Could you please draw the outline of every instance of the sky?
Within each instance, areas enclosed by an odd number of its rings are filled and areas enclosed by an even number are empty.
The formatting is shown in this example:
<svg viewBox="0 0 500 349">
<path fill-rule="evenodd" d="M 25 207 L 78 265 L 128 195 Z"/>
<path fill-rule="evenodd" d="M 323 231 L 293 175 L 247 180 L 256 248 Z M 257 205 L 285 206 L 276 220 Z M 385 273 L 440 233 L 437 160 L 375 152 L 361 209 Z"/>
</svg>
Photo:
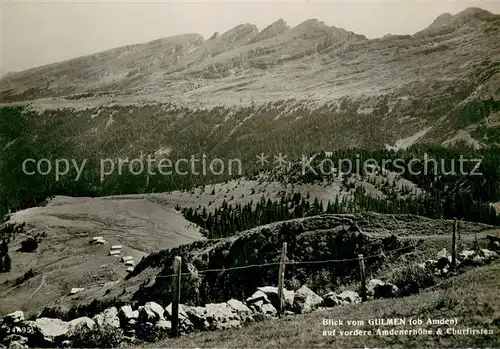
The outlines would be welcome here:
<svg viewBox="0 0 500 349">
<path fill-rule="evenodd" d="M 85 1 L 67 0 L 34 0 L 30 1 L 12 0 L 0 0 L 0 46 L 1 50 L 0 73 L 12 72 L 81 56 L 124 45 L 140 43 L 182 33 L 199 33 L 208 39 L 215 31 L 222 33 L 239 24 L 254 23 L 260 30 L 282 17 L 289 25 L 294 26 L 307 19 L 316 18 L 330 25 L 346 29 L 370 38 L 382 37 L 386 34 L 412 34 L 426 27 L 439 15 L 446 12 L 455 14 L 469 7 L 479 7 L 494 13 L 500 13 L 500 0 L 480 1 L 443 0 L 437 1 L 394 0 L 385 2 L 369 0 L 359 1 L 307 0 L 275 1 L 259 0 L 250 1 L 232 0 L 215 1 L 211 0 L 188 1 L 184 0 L 168 1 L 145 1 L 89 0 Z"/>
</svg>

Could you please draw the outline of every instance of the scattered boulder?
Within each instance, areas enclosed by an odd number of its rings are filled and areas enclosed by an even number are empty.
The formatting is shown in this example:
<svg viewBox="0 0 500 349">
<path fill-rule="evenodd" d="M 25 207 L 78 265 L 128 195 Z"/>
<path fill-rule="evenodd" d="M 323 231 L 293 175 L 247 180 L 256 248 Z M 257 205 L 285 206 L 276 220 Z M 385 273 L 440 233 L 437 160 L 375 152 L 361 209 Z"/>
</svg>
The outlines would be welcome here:
<svg viewBox="0 0 500 349">
<path fill-rule="evenodd" d="M 179 319 L 188 318 L 188 316 L 185 310 L 184 311 L 184 306 L 181 304 L 179 304 L 179 309 L 178 313 Z M 171 303 L 165 308 L 165 312 L 164 313 L 167 317 L 167 319 L 171 319 L 172 317 L 172 303 Z"/>
<path fill-rule="evenodd" d="M 172 326 L 171 322 L 167 320 L 163 319 L 161 319 L 154 325 L 155 329 L 156 329 L 160 331 L 166 332 L 171 330 Z"/>
<path fill-rule="evenodd" d="M 103 312 L 93 317 L 93 319 L 97 325 L 102 326 L 109 326 L 117 328 L 121 327 L 120 326 L 120 320 L 118 316 L 118 311 L 116 307 L 112 307 L 108 309 L 107 309 Z"/>
<path fill-rule="evenodd" d="M 427 268 L 431 268 L 431 269 L 435 268 L 438 262 L 439 261 L 432 259 L 430 259 L 425 261 L 425 265 Z"/>
<path fill-rule="evenodd" d="M 493 241 L 489 243 L 488 247 L 492 250 L 500 250 L 500 242 L 498 241 Z"/>
<path fill-rule="evenodd" d="M 35 328 L 37 332 L 41 337 L 45 343 L 50 344 L 54 343 L 58 338 L 63 337 L 67 335 L 70 329 L 70 323 L 66 322 L 59 319 L 47 318 L 39 318 L 35 320 Z"/>
<path fill-rule="evenodd" d="M 259 290 L 258 290 L 251 296 L 246 299 L 246 304 L 249 305 L 253 304 L 257 302 L 261 301 L 265 303 L 270 303 L 270 301 L 266 294 L 263 292 Z"/>
<path fill-rule="evenodd" d="M 8 349 L 22 349 L 29 348 L 27 344 L 23 344 L 22 342 L 16 341 L 12 341 L 9 345 Z"/>
<path fill-rule="evenodd" d="M 329 293 L 324 296 L 324 306 L 329 307 L 351 304 L 360 303 L 361 299 L 358 293 L 354 291 L 344 291 L 339 294 L 332 292 Z"/>
<path fill-rule="evenodd" d="M 467 250 L 469 251 L 462 251 L 459 255 L 465 256 L 462 262 L 464 265 L 475 266 L 480 266 L 488 263 L 498 258 L 498 254 L 496 252 L 486 249 L 480 249 L 476 251 Z"/>
<path fill-rule="evenodd" d="M 75 294 L 77 293 L 85 290 L 85 288 L 72 288 L 70 292 L 70 294 Z"/>
<path fill-rule="evenodd" d="M 121 307 L 118 313 L 118 316 L 122 321 L 127 322 L 132 319 L 137 319 L 139 315 L 138 311 L 133 311 L 131 306 L 129 305 L 125 305 Z"/>
<path fill-rule="evenodd" d="M 241 317 L 226 303 L 211 303 L 203 307 L 186 307 L 185 310 L 188 315 L 189 319 L 196 328 L 204 330 L 207 329 L 214 330 L 237 327 L 241 326 Z"/>
<path fill-rule="evenodd" d="M 210 325 L 210 324 L 207 319 L 208 314 L 206 308 L 197 306 L 192 306 L 194 307 L 185 307 L 185 311 L 187 314 L 189 319 L 193 324 L 195 328 L 202 330 L 207 329 Z"/>
<path fill-rule="evenodd" d="M 265 315 L 273 317 L 277 316 L 277 311 L 275 307 L 270 303 L 266 303 L 268 304 L 263 304 L 261 308 L 261 312 Z"/>
<path fill-rule="evenodd" d="M 220 322 L 224 322 L 227 320 L 240 320 L 240 318 L 227 303 L 211 303 L 204 305 L 207 310 L 209 314 L 211 314 L 215 321 Z"/>
<path fill-rule="evenodd" d="M 399 288 L 395 285 L 388 283 L 383 282 L 382 280 L 377 279 L 373 279 L 368 282 L 367 287 L 367 294 L 368 298 L 372 299 L 385 298 L 393 298 L 398 296 L 399 292 Z"/>
<path fill-rule="evenodd" d="M 246 303 L 249 308 L 255 312 L 260 313 L 262 312 L 262 305 L 270 303 L 270 301 L 266 294 L 263 292 L 258 290 L 251 296 L 246 299 Z"/>
<path fill-rule="evenodd" d="M 414 281 L 412 281 L 403 287 L 402 287 L 399 294 L 404 297 L 409 296 L 414 294 L 418 294 L 420 291 L 420 287 L 418 283 Z"/>
<path fill-rule="evenodd" d="M 258 287 L 257 289 L 262 292 L 266 295 L 273 306 L 277 309 L 279 308 L 279 303 L 278 288 L 273 286 L 265 286 L 263 287 Z M 284 310 L 291 310 L 293 307 L 293 301 L 295 293 L 294 291 L 283 289 L 283 306 Z"/>
<path fill-rule="evenodd" d="M 88 317 L 81 317 L 70 321 L 69 322 L 70 331 L 78 327 L 82 327 L 82 326 L 89 330 L 93 328 L 95 325 L 95 321 Z"/>
<path fill-rule="evenodd" d="M 471 258 L 472 258 L 475 253 L 473 250 L 463 250 L 458 253 L 458 259 L 462 261 L 465 261 Z"/>
<path fill-rule="evenodd" d="M 475 266 L 480 266 L 484 265 L 485 261 L 483 257 L 481 255 L 477 254 L 475 254 L 470 260 L 471 264 Z"/>
<path fill-rule="evenodd" d="M 489 242 L 488 244 L 488 248 L 491 250 L 500 250 L 500 236 L 486 235 L 488 236 L 486 236 Z"/>
<path fill-rule="evenodd" d="M 447 267 L 452 261 L 452 257 L 450 253 L 449 254 L 446 248 L 441 249 L 436 255 L 437 263 L 436 262 L 436 267 L 439 269 L 443 269 Z"/>
<path fill-rule="evenodd" d="M 298 289 L 295 294 L 293 304 L 293 310 L 297 313 L 307 313 L 312 311 L 316 308 L 323 303 L 323 298 L 315 293 L 305 285 L 304 285 Z"/>
<path fill-rule="evenodd" d="M 252 312 L 252 310 L 242 302 L 236 299 L 230 299 L 230 300 L 226 302 L 233 311 L 234 312 L 240 315 L 244 315 L 251 314 Z"/>
<path fill-rule="evenodd" d="M 399 288 L 395 285 L 388 283 L 383 284 L 385 285 L 379 285 L 375 286 L 374 292 L 374 298 L 393 298 L 398 296 L 399 292 Z"/>
<path fill-rule="evenodd" d="M 23 311 L 18 310 L 18 311 L 13 312 L 6 315 L 3 319 L 7 324 L 16 324 L 21 322 L 24 321 L 24 315 Z"/>
<path fill-rule="evenodd" d="M 147 302 L 139 311 L 139 319 L 144 322 L 150 322 L 154 324 L 155 323 L 161 320 L 165 320 L 164 315 L 165 310 L 162 306 L 155 302 Z"/>
<path fill-rule="evenodd" d="M 61 347 L 64 348 L 70 348 L 74 345 L 73 344 L 71 340 L 64 340 L 63 342 L 62 340 Z"/>
<path fill-rule="evenodd" d="M 28 340 L 29 339 L 25 337 L 18 334 L 10 334 L 3 339 L 2 342 L 10 348 L 23 348 L 27 347 Z"/>
<path fill-rule="evenodd" d="M 375 288 L 378 286 L 383 286 L 384 284 L 384 282 L 382 280 L 378 279 L 373 279 L 369 280 L 366 286 L 367 296 L 369 299 L 373 299 L 375 295 Z"/>
<path fill-rule="evenodd" d="M 496 252 L 486 249 L 480 249 L 479 254 L 481 254 L 484 258 L 485 262 L 489 262 L 498 258 L 498 254 Z"/>
</svg>

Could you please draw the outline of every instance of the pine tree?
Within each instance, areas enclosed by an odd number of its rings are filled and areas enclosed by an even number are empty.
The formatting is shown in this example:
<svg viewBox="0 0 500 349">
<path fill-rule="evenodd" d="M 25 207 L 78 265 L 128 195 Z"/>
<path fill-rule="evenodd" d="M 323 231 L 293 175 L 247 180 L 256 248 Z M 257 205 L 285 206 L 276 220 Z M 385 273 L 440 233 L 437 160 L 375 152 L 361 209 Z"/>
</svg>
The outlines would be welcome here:
<svg viewBox="0 0 500 349">
<path fill-rule="evenodd" d="M 1 244 L 0 247 L 0 256 L 5 256 L 8 252 L 8 245 L 6 240 L 4 239 L 3 239 Z"/>
<path fill-rule="evenodd" d="M 8 272 L 10 272 L 11 268 L 11 259 L 8 253 L 4 256 L 3 265 L 3 271 Z"/>
</svg>

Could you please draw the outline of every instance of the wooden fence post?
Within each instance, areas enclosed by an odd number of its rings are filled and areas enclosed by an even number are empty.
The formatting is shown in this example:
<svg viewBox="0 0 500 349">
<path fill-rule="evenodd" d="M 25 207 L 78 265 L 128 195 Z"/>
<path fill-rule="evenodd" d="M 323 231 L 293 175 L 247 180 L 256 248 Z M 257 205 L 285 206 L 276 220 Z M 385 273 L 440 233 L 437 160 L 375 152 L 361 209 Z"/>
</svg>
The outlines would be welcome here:
<svg viewBox="0 0 500 349">
<path fill-rule="evenodd" d="M 366 288 L 365 271 L 364 257 L 363 254 L 359 254 L 358 256 L 360 272 L 361 290 L 361 297 L 363 302 L 367 301 L 367 292 Z"/>
<path fill-rule="evenodd" d="M 287 249 L 287 243 L 283 243 L 282 247 L 282 251 L 280 261 L 279 269 L 278 288 L 278 296 L 279 300 L 278 307 L 278 316 L 281 317 L 283 313 L 283 302 L 284 294 L 283 290 L 284 286 L 285 268 L 285 264 Z"/>
<path fill-rule="evenodd" d="M 452 270 L 456 270 L 456 258 L 457 250 L 456 241 L 457 227 L 458 223 L 456 218 L 455 217 L 453 225 L 452 242 L 452 262 L 451 264 Z"/>
<path fill-rule="evenodd" d="M 172 314 L 171 324 L 172 326 L 172 335 L 177 338 L 178 332 L 179 307 L 181 287 L 181 256 L 176 256 L 174 260 L 173 269 L 174 269 L 173 284 Z"/>
</svg>

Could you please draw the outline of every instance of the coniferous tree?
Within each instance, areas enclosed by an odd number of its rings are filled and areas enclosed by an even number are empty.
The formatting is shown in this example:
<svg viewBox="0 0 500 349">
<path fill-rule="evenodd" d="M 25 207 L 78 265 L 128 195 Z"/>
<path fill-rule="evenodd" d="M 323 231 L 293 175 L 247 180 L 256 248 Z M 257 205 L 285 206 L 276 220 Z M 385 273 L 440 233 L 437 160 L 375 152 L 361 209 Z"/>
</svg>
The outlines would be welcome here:
<svg viewBox="0 0 500 349">
<path fill-rule="evenodd" d="M 3 271 L 6 272 L 10 272 L 11 268 L 11 259 L 8 253 L 3 257 Z"/>
</svg>

